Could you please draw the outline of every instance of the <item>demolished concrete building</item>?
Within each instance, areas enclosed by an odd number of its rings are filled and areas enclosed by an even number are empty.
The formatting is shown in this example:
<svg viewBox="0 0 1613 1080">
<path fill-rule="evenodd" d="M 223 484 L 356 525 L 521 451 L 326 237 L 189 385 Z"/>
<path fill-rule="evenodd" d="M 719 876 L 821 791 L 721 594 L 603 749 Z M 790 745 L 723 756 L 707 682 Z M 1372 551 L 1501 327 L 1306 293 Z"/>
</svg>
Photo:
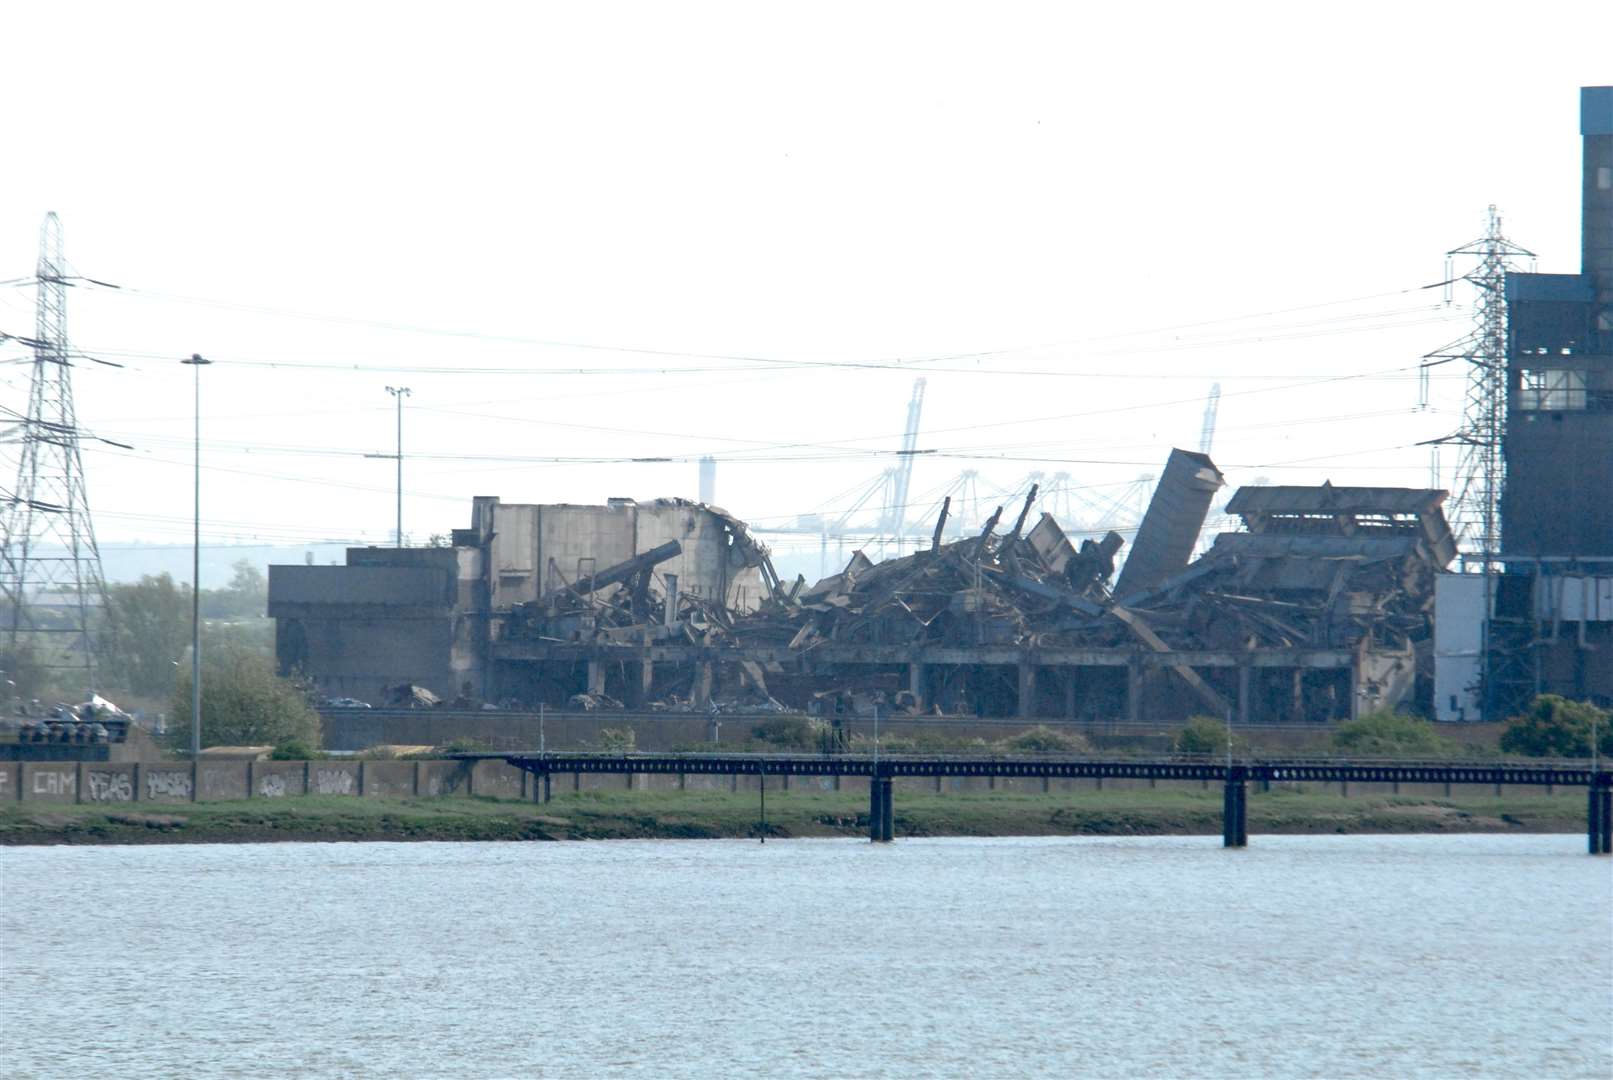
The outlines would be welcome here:
<svg viewBox="0 0 1613 1080">
<path fill-rule="evenodd" d="M 350 548 L 342 566 L 270 566 L 268 614 L 276 620 L 276 654 L 281 671 L 301 670 L 328 695 L 375 699 L 399 684 L 421 684 L 445 699 L 525 697 L 535 691 L 520 672 L 494 671 L 490 648 L 513 611 L 593 576 L 643 551 L 675 543 L 679 551 L 660 566 L 662 577 L 693 601 L 736 613 L 753 609 L 763 599 L 765 549 L 751 539 L 744 524 L 722 510 L 680 499 L 611 499 L 605 506 L 508 504 L 488 495 L 473 499 L 471 527 L 453 530 L 448 546 L 416 548 Z"/>
<path fill-rule="evenodd" d="M 490 701 L 551 708 L 897 710 L 912 714 L 1160 721 L 1207 713 L 1248 722 L 1337 720 L 1427 699 L 1434 581 L 1456 551 L 1436 491 L 1385 488 L 1245 487 L 1227 505 L 1246 531 L 1220 534 L 1202 558 L 1187 562 L 1221 475 L 1204 455 L 1175 451 L 1186 483 L 1161 485 L 1134 546 L 1155 552 L 1144 575 L 1128 574 L 1112 593 L 1108 585 L 1122 541 L 1116 533 L 1075 546 L 1049 514 L 1031 523 L 1035 490 L 1001 532 L 1002 507 L 978 535 L 946 543 L 946 505 L 927 549 L 875 564 L 858 552 L 842 572 L 813 585 L 781 582 L 742 522 L 716 509 L 676 500 L 597 507 L 513 507 L 478 498 L 473 529 L 458 530 L 449 549 L 352 549 L 347 567 L 272 567 L 269 588 L 282 668 L 300 667 L 330 692 L 373 693 L 373 685 L 410 681 Z"/>
</svg>

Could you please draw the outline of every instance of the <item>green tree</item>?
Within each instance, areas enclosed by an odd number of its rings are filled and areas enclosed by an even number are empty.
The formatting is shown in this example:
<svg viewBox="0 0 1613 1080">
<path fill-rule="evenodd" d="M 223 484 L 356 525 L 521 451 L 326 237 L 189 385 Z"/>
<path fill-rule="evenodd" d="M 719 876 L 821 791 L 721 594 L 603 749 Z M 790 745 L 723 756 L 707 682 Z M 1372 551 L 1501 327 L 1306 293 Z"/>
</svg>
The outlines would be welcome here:
<svg viewBox="0 0 1613 1080">
<path fill-rule="evenodd" d="M 25 702 L 32 698 L 45 696 L 51 684 L 50 673 L 31 645 L 20 641 L 14 648 L 0 649 L 0 696 L 8 706 L 12 699 L 20 699 Z"/>
<path fill-rule="evenodd" d="M 1613 756 L 1613 714 L 1589 702 L 1575 702 L 1554 694 L 1536 696 L 1524 715 L 1511 718 L 1499 741 L 1502 752 L 1529 756 L 1574 758 L 1591 756 L 1592 730 L 1596 731 L 1600 754 Z"/>
<path fill-rule="evenodd" d="M 1381 710 L 1366 714 L 1355 720 L 1340 724 L 1330 739 L 1334 749 L 1359 756 L 1372 757 L 1386 757 L 1449 756 L 1454 750 L 1452 742 L 1441 736 L 1428 720 L 1388 710 Z"/>
<path fill-rule="evenodd" d="M 280 745 L 296 741 L 314 747 L 320 744 L 321 726 L 317 712 L 311 707 L 306 690 L 294 681 L 276 675 L 272 658 L 252 650 L 227 647 L 203 650 L 202 693 L 202 745 Z M 177 738 L 188 744 L 191 721 L 191 685 L 189 669 L 182 672 L 173 695 L 173 724 Z"/>
<path fill-rule="evenodd" d="M 106 638 L 108 666 L 113 679 L 135 694 L 160 697 L 172 691 L 176 672 L 175 665 L 190 643 L 191 598 L 189 585 L 177 584 L 168 573 L 143 576 L 138 582 L 107 585 Z"/>
<path fill-rule="evenodd" d="M 203 613 L 207 618 L 222 619 L 261 618 L 266 614 L 267 600 L 267 582 L 264 573 L 248 559 L 240 559 L 232 564 L 233 575 L 228 586 L 217 590 L 203 590 L 201 605 Z"/>
</svg>

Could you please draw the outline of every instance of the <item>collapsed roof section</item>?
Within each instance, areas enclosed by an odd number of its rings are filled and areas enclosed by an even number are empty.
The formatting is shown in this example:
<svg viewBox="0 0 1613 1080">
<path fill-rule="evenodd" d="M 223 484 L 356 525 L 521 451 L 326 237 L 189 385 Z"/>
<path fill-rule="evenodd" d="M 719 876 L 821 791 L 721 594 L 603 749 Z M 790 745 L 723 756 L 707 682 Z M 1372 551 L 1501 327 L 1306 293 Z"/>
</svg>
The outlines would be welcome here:
<svg viewBox="0 0 1613 1080">
<path fill-rule="evenodd" d="M 1115 592 L 1107 588 L 1123 541 L 1116 533 L 1076 546 L 1047 513 L 1025 530 L 1037 494 L 1032 488 L 1012 527 L 1000 534 L 1001 507 L 978 536 L 941 543 L 948 507 L 943 507 L 930 548 L 875 564 L 859 551 L 842 571 L 810 587 L 782 585 L 741 522 L 724 515 L 747 564 L 760 566 L 769 592 L 756 611 L 742 612 L 663 588 L 657 597 L 647 588 L 655 561 L 645 555 L 599 573 L 600 590 L 571 588 L 531 606 L 509 626 L 509 636 L 564 641 L 682 640 L 690 644 L 809 650 L 819 644 L 1071 647 L 1171 651 L 1301 648 L 1405 647 L 1430 636 L 1434 576 L 1454 558 L 1454 543 L 1441 509 L 1444 492 L 1414 488 L 1256 487 L 1238 490 L 1227 508 L 1242 517 L 1248 531 L 1219 534 L 1204 557 L 1188 562 L 1222 475 L 1206 455 L 1174 450 Z"/>
</svg>

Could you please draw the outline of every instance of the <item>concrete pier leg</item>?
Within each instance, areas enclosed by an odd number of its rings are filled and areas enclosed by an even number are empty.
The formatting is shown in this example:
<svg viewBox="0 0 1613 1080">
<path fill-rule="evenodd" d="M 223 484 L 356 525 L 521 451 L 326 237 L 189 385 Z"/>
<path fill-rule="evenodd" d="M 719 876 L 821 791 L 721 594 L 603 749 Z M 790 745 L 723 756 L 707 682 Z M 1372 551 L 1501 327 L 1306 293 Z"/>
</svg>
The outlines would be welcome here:
<svg viewBox="0 0 1613 1080">
<path fill-rule="evenodd" d="M 881 841 L 887 843 L 894 840 L 894 811 L 893 780 L 889 778 L 883 778 L 878 781 L 882 789 L 881 802 Z"/>
<path fill-rule="evenodd" d="M 541 801 L 545 804 L 549 803 L 552 798 L 552 778 L 550 773 L 546 771 L 542 774 L 541 781 Z"/>
<path fill-rule="evenodd" d="M 912 662 L 908 664 L 909 690 L 914 697 L 916 710 L 921 714 L 928 712 L 929 706 L 928 684 L 926 668 L 924 664 L 917 662 Z"/>
<path fill-rule="evenodd" d="M 1588 850 L 1590 854 L 1613 854 L 1613 786 L 1592 785 L 1588 790 L 1587 805 L 1587 830 Z"/>
<path fill-rule="evenodd" d="M 1587 790 L 1587 836 L 1588 854 L 1595 855 L 1600 853 L 1601 836 L 1603 831 L 1600 818 L 1600 794 L 1596 786 L 1592 785 Z"/>
<path fill-rule="evenodd" d="M 710 702 L 714 679 L 713 667 L 711 661 L 699 661 L 696 668 L 696 675 L 691 692 L 692 706 L 703 709 L 708 706 Z"/>
<path fill-rule="evenodd" d="M 1601 825 L 1600 854 L 1613 854 L 1613 787 L 1605 786 L 1600 788 L 1600 817 Z"/>
<path fill-rule="evenodd" d="M 1247 820 L 1247 805 L 1248 787 L 1247 782 L 1240 781 L 1237 786 L 1237 799 L 1238 803 L 1237 822 L 1237 847 L 1246 847 L 1248 843 Z"/>
<path fill-rule="evenodd" d="M 1023 662 L 1018 665 L 1018 716 L 1024 720 L 1036 716 L 1037 668 L 1032 664 Z"/>
<path fill-rule="evenodd" d="M 878 777 L 870 778 L 869 789 L 870 800 L 869 813 L 869 836 L 870 842 L 879 843 L 882 838 L 883 812 L 882 798 L 883 790 L 881 782 Z"/>
<path fill-rule="evenodd" d="M 1602 788 L 1602 854 L 1613 854 L 1613 787 Z"/>
<path fill-rule="evenodd" d="M 1247 801 L 1247 782 L 1239 776 L 1235 779 L 1228 779 L 1225 784 L 1223 806 L 1223 839 L 1224 847 L 1247 847 L 1246 807 Z"/>
</svg>

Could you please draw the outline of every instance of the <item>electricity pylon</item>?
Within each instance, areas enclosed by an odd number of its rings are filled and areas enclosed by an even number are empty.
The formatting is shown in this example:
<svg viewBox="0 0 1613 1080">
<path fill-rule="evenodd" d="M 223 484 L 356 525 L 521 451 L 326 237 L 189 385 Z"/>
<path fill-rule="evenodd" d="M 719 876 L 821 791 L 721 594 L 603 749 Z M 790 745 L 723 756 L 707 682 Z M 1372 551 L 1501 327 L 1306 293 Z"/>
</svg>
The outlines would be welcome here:
<svg viewBox="0 0 1613 1080">
<path fill-rule="evenodd" d="M 15 487 L 0 500 L 4 523 L 0 538 L 0 600 L 5 642 L 14 658 L 19 647 L 30 646 L 43 667 L 83 672 L 87 691 L 96 688 L 96 619 L 105 604 L 104 580 L 88 502 L 71 381 L 72 355 L 68 346 L 66 314 L 67 267 L 64 260 L 61 224 L 55 213 L 48 213 L 42 226 L 37 278 L 38 297 L 29 404 L 10 434 L 21 447 Z"/>
</svg>

